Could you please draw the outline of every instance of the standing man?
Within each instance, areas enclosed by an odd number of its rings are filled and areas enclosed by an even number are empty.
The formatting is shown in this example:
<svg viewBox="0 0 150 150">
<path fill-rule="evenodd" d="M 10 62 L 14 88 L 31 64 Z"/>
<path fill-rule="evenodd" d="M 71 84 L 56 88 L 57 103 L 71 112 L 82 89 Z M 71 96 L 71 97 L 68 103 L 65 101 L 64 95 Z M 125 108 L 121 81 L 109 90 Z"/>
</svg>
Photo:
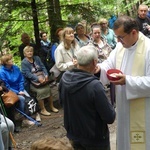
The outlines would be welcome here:
<svg viewBox="0 0 150 150">
<path fill-rule="evenodd" d="M 34 55 L 38 55 L 38 53 L 36 49 L 36 44 L 30 42 L 30 37 L 27 33 L 23 33 L 21 36 L 21 39 L 22 43 L 19 47 L 19 51 L 21 59 L 22 61 L 24 58 L 23 49 L 27 46 L 32 46 L 34 50 Z"/>
<path fill-rule="evenodd" d="M 103 86 L 97 77 L 94 76 L 95 68 L 97 64 L 98 57 L 94 46 L 88 45 L 82 47 L 77 53 L 77 60 L 78 64 L 77 68 L 70 71 L 66 71 L 62 77 L 60 81 L 59 89 L 60 101 L 64 108 L 64 125 L 67 132 L 67 136 L 70 140 L 75 150 L 110 150 L 109 131 L 107 124 L 112 124 L 115 119 L 115 111 L 113 107 L 109 102 L 104 90 Z"/>
<path fill-rule="evenodd" d="M 118 39 L 118 43 L 114 51 L 113 50 L 107 60 L 100 64 L 101 72 L 100 79 L 104 85 L 109 82 L 106 75 L 107 70 L 114 68 L 121 70 L 123 74 L 121 75 L 116 75 L 121 78 L 116 81 L 109 81 L 116 85 L 117 117 L 117 150 L 149 150 L 150 148 L 150 105 L 150 47 L 149 42 L 150 44 L 150 39 L 145 36 L 139 31 L 138 26 L 136 20 L 131 18 L 127 16 L 120 16 L 114 24 L 114 32 Z"/>
<path fill-rule="evenodd" d="M 47 36 L 47 32 L 41 32 L 40 35 L 41 40 L 40 43 L 41 43 L 40 56 L 41 60 L 46 68 L 48 73 L 51 73 L 49 72 L 51 68 L 52 68 L 55 63 L 53 59 L 52 58 L 52 52 L 51 50 L 52 44 L 48 38 Z"/>
<path fill-rule="evenodd" d="M 140 31 L 146 36 L 150 38 L 150 19 L 147 15 L 148 11 L 148 6 L 143 4 L 141 4 L 140 6 L 139 4 L 138 12 L 137 23 L 138 21 L 139 31 Z"/>
</svg>

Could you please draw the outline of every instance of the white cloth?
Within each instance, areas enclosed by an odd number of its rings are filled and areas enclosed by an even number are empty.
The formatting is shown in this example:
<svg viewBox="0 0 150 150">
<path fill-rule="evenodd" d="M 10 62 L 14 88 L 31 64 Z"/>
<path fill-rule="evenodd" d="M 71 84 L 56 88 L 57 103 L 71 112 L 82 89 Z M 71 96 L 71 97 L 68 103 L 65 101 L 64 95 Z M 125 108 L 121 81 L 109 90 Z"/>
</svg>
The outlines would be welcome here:
<svg viewBox="0 0 150 150">
<path fill-rule="evenodd" d="M 130 115 L 129 100 L 139 98 L 146 97 L 146 114 L 146 132 L 146 150 L 150 149 L 150 98 L 150 45 L 147 45 L 146 55 L 145 62 L 146 60 L 145 71 L 144 76 L 137 76 L 135 77 L 131 76 L 132 70 L 132 65 L 134 58 L 135 51 L 137 44 L 136 44 L 130 48 L 126 49 L 124 55 L 122 59 L 123 59 L 120 70 L 126 75 L 126 84 L 122 86 L 117 84 L 116 88 L 116 92 L 117 106 L 116 104 L 117 112 L 117 150 L 131 150 L 130 145 L 130 124 L 129 119 L 130 121 Z M 115 49 L 111 53 L 108 59 L 101 64 L 99 64 L 101 67 L 101 77 L 100 79 L 103 84 L 105 84 L 109 82 L 106 75 L 106 71 L 111 68 L 116 68 L 116 52 L 122 47 L 121 43 L 118 43 Z M 149 38 L 149 42 L 150 44 L 150 40 Z"/>
<path fill-rule="evenodd" d="M 0 127 L 0 150 L 4 150 L 4 146 L 2 137 L 1 126 Z M 1 123 L 1 115 L 0 117 L 0 125 Z"/>
</svg>

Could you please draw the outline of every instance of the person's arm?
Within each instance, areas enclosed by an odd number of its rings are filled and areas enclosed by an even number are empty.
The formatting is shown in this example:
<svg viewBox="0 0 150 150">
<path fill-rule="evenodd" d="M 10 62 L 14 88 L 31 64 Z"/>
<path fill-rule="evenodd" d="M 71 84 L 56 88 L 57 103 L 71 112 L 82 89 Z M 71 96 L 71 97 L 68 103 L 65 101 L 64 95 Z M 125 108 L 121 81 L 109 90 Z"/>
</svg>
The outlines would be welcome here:
<svg viewBox="0 0 150 150">
<path fill-rule="evenodd" d="M 110 103 L 105 92 L 103 87 L 101 83 L 99 82 L 100 83 L 96 83 L 93 87 L 93 89 L 95 97 L 94 96 L 95 100 L 95 106 L 98 113 L 104 122 L 108 124 L 112 124 L 114 122 L 116 115 L 116 113 L 113 106 Z"/>
<path fill-rule="evenodd" d="M 51 56 L 53 61 L 55 62 L 55 59 L 54 54 L 57 47 L 57 45 L 55 44 L 53 44 L 51 50 Z"/>
<path fill-rule="evenodd" d="M 150 97 L 150 50 L 148 51 L 147 51 L 146 55 L 145 70 L 145 74 L 142 76 L 138 76 L 126 75 L 122 75 L 124 76 L 117 82 L 121 82 L 121 79 L 123 84 L 123 79 L 124 77 L 124 84 L 125 86 L 127 99 L 133 99 L 146 97 Z M 121 76 L 120 74 L 119 76 Z"/>
<path fill-rule="evenodd" d="M 132 99 L 146 97 L 150 97 L 150 47 L 149 47 L 146 54 L 144 55 L 146 55 L 145 64 L 145 74 L 142 76 L 138 76 L 126 75 L 126 84 L 125 89 L 126 87 L 126 93 L 127 99 Z"/>
<path fill-rule="evenodd" d="M 20 73 L 20 69 L 18 73 L 19 75 L 19 92 L 22 91 L 24 91 L 24 78 L 21 72 Z"/>
<path fill-rule="evenodd" d="M 108 84 L 109 82 L 108 78 L 107 77 L 107 70 L 115 68 L 116 64 L 115 66 L 116 62 L 115 63 L 116 54 L 116 50 L 117 46 L 113 51 L 112 50 L 109 56 L 106 60 L 101 63 L 98 64 L 98 65 L 100 69 L 100 80 L 103 84 L 104 85 Z"/>
<path fill-rule="evenodd" d="M 48 73 L 47 70 L 41 60 L 40 57 L 36 56 L 37 57 L 34 57 L 37 64 L 40 66 L 42 72 L 43 71 L 46 77 L 47 75 L 48 77 Z"/>
</svg>

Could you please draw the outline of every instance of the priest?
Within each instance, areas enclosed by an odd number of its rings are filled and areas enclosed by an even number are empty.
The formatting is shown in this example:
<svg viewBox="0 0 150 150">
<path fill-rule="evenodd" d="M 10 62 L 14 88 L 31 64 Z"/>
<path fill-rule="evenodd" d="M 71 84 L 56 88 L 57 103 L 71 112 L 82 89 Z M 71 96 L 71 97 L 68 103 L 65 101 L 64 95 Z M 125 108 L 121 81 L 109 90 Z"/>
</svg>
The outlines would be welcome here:
<svg viewBox="0 0 150 150">
<path fill-rule="evenodd" d="M 100 80 L 104 85 L 110 82 L 115 83 L 116 91 L 116 96 L 117 104 L 116 102 L 117 116 L 117 150 L 149 150 L 150 148 L 150 88 L 150 41 L 143 33 L 139 32 L 138 26 L 136 21 L 130 17 L 126 16 L 120 16 L 114 24 L 114 31 L 118 42 L 116 47 L 111 53 L 107 60 L 102 63 L 98 65 L 97 70 L 101 70 Z M 119 80 L 115 81 L 109 81 L 106 75 L 106 71 L 110 69 L 117 69 L 121 70 L 123 74 L 118 74 Z"/>
</svg>

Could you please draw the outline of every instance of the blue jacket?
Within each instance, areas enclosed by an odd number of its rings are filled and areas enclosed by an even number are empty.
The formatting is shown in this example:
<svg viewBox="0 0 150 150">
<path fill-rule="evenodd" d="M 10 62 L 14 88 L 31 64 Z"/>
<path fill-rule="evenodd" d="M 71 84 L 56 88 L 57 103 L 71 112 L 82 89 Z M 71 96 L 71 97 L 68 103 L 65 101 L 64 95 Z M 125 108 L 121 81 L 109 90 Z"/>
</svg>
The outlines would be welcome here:
<svg viewBox="0 0 150 150">
<path fill-rule="evenodd" d="M 9 69 L 4 66 L 3 65 L 0 69 L 0 80 L 1 78 L 4 82 L 6 86 L 9 90 L 11 90 L 17 94 L 21 91 L 24 91 L 24 79 L 22 74 L 18 66 L 14 65 Z"/>
</svg>

